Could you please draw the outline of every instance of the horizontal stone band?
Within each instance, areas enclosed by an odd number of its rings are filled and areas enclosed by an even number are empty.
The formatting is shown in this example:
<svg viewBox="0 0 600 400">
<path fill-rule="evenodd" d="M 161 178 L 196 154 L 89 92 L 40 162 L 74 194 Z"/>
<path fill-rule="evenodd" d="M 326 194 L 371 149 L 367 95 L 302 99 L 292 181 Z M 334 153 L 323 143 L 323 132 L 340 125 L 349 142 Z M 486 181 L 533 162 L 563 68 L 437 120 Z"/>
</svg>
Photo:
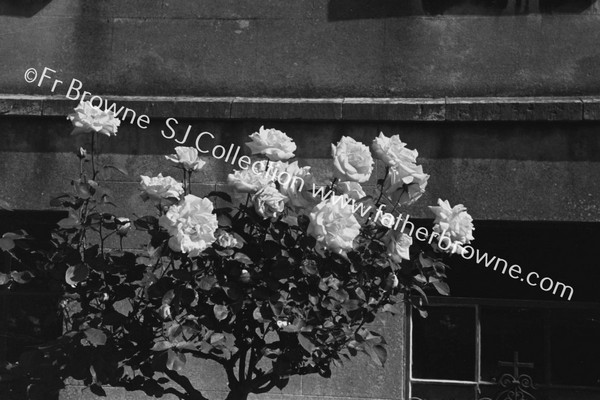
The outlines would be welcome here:
<svg viewBox="0 0 600 400">
<path fill-rule="evenodd" d="M 569 121 L 600 120 L 600 97 L 497 97 L 475 98 L 291 98 L 199 97 L 152 97 L 130 96 L 101 96 L 111 102 L 130 108 L 137 113 L 157 118 L 181 118 L 218 120 L 237 119 L 293 120 L 394 121 Z M 77 102 L 61 96 L 39 96 L 0 94 L 0 115 L 55 116 L 64 116 L 72 111 Z"/>
</svg>

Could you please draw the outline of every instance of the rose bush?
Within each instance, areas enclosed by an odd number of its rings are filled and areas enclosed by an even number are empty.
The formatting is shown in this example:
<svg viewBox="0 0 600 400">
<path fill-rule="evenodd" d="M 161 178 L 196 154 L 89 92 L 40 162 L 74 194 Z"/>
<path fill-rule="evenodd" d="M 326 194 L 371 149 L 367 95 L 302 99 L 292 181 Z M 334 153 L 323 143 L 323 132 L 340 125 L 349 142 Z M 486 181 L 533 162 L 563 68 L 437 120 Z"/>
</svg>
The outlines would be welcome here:
<svg viewBox="0 0 600 400">
<path fill-rule="evenodd" d="M 370 325 L 381 313 L 402 314 L 395 304 L 406 304 L 422 312 L 427 290 L 446 294 L 444 253 L 425 244 L 415 244 L 407 234 L 391 229 L 395 216 L 387 212 L 378 222 L 356 205 L 400 207 L 416 200 L 423 193 L 428 177 L 416 163 L 416 152 L 406 150 L 399 138 L 388 140 L 380 134 L 376 155 L 385 161 L 386 177 L 377 181 L 378 196 L 368 196 L 359 183 L 368 181 L 374 168 L 369 147 L 345 136 L 332 150 L 335 174 L 325 187 L 318 185 L 308 166 L 278 161 L 291 158 L 297 146 L 281 131 L 261 128 L 248 145 L 253 153 L 267 157 L 257 168 L 232 172 L 227 179 L 232 189 L 247 196 L 245 202 L 234 207 L 230 194 L 223 192 L 192 194 L 191 177 L 203 164 L 193 149 L 177 147 L 176 154 L 168 157 L 184 171 L 182 183 L 169 176 L 141 177 L 141 198 L 152 201 L 155 212 L 144 216 L 121 216 L 99 181 L 94 144 L 100 130 L 92 129 L 91 151 L 79 150 L 80 175 L 72 181 L 73 192 L 61 194 L 50 202 L 68 213 L 52 234 L 51 243 L 37 246 L 25 232 L 6 233 L 0 240 L 0 248 L 13 258 L 13 272 L 0 274 L 0 286 L 10 287 L 45 282 L 57 292 L 66 329 L 56 341 L 31 349 L 16 363 L 4 367 L 32 396 L 42 399 L 62 387 L 66 378 L 78 379 L 96 395 L 105 395 L 103 386 L 111 385 L 157 397 L 168 395 L 190 400 L 206 399 L 184 374 L 190 357 L 208 360 L 225 371 L 230 391 L 227 400 L 245 400 L 250 393 L 262 393 L 286 386 L 291 375 L 318 374 L 329 378 L 332 366 L 361 352 L 382 367 L 387 357 L 384 338 Z M 447 201 L 431 209 L 436 214 L 435 229 L 464 244 L 473 239 L 471 221 L 462 204 L 451 209 Z M 129 251 L 126 241 L 133 232 L 147 237 L 145 248 Z M 91 120 L 97 111 L 84 108 L 78 112 L 91 113 L 79 119 Z M 112 235 L 118 239 L 118 246 L 107 242 Z"/>
</svg>

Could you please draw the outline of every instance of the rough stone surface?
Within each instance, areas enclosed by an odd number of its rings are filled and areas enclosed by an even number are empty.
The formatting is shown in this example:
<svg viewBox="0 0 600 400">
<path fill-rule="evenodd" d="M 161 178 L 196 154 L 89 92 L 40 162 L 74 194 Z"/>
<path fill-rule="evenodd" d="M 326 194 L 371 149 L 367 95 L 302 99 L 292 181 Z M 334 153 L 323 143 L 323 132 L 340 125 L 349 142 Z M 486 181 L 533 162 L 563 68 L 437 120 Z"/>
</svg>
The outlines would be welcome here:
<svg viewBox="0 0 600 400">
<path fill-rule="evenodd" d="M 181 119 L 208 120 L 233 119 L 237 120 L 318 121 L 463 121 L 565 121 L 596 120 L 600 114 L 599 99 L 592 97 L 574 97 L 472 98 L 422 99 L 412 98 L 335 98 L 329 99 L 307 98 L 184 97 L 152 96 L 110 96 L 102 99 L 101 108 L 116 111 L 123 122 L 145 129 L 146 122 L 138 120 L 144 114 L 152 122 L 157 120 L 176 119 L 171 125 L 178 125 Z M 0 110 L 4 115 L 49 116 L 63 116 L 71 113 L 77 102 L 61 96 L 0 95 Z"/>
<path fill-rule="evenodd" d="M 0 78 L 0 93 L 51 94 L 48 80 L 41 87 L 24 82 L 23 74 L 27 68 L 52 68 L 64 83 L 60 90 L 73 78 L 82 80 L 85 90 L 100 94 L 277 97 L 439 97 L 582 95 L 597 95 L 600 81 L 595 72 L 597 62 L 596 49 L 600 20 L 597 6 L 562 8 L 554 6 L 534 7 L 524 12 L 480 12 L 466 4 L 460 13 L 449 8 L 440 16 L 415 0 L 399 5 L 394 2 L 369 3 L 319 0 L 284 1 L 206 0 L 191 3 L 180 0 L 144 5 L 138 0 L 125 4 L 116 0 L 83 3 L 72 0 L 54 0 L 37 10 L 26 4 L 21 5 L 27 18 L 13 10 L 0 11 L 0 66 L 5 73 Z"/>
<path fill-rule="evenodd" d="M 353 21 L 340 25 L 330 24 L 325 21 L 312 20 L 171 20 L 114 19 L 114 84 L 138 95 L 155 94 L 158 87 L 170 88 L 171 94 L 254 96 L 295 93 L 292 97 L 318 91 L 317 97 L 329 97 L 326 93 L 342 93 L 345 85 L 351 85 L 353 91 L 367 88 L 374 84 L 381 86 L 381 73 L 378 65 L 382 55 L 383 21 Z M 362 34 L 346 44 L 344 39 L 357 33 Z M 161 41 L 148 41 L 148 37 L 161 37 Z M 250 90 L 238 90 L 245 86 Z M 126 58 L 117 55 L 128 54 Z"/>
<path fill-rule="evenodd" d="M 404 315 L 393 318 L 386 318 L 383 322 L 383 328 L 381 332 L 388 343 L 388 361 L 384 369 L 375 365 L 365 356 L 361 355 L 353 358 L 351 362 L 344 363 L 343 368 L 333 368 L 332 373 L 332 378 L 328 380 L 313 375 L 302 377 L 303 394 L 311 396 L 329 396 L 354 397 L 371 399 L 375 398 L 396 399 L 404 399 L 404 388 L 399 376 L 406 371 L 407 361 L 405 351 L 405 332 L 403 322 Z M 362 381 L 369 384 L 356 384 L 357 376 Z"/>
<path fill-rule="evenodd" d="M 582 98 L 583 106 L 583 120 L 600 120 L 600 98 Z"/>
<path fill-rule="evenodd" d="M 183 120 L 183 129 L 189 124 L 194 132 L 211 131 L 216 138 L 199 142 L 207 151 L 216 145 L 240 147 L 240 154 L 251 154 L 244 144 L 248 136 L 262 125 L 283 130 L 295 140 L 298 146 L 297 154 L 300 165 L 310 165 L 318 183 L 327 183 L 332 179 L 331 146 L 346 134 L 368 145 L 381 130 L 388 135 L 399 133 L 409 147 L 418 149 L 420 162 L 431 176 L 426 194 L 419 203 L 407 210 L 416 217 L 430 217 L 423 204 L 434 204 L 439 197 L 467 205 L 476 219 L 594 221 L 599 220 L 598 205 L 594 200 L 600 193 L 598 183 L 600 156 L 600 141 L 595 123 L 507 123 L 503 124 L 446 122 L 442 123 L 297 122 L 289 121 L 205 121 Z M 76 177 L 78 166 L 74 151 L 80 146 L 90 149 L 89 138 L 84 135 L 71 137 L 69 122 L 62 118 L 29 119 L 16 116 L 0 118 L 0 166 L 0 179 L 4 184 L 0 190 L 0 198 L 23 209 L 46 209 L 53 194 L 70 190 L 70 179 Z M 97 161 L 99 165 L 108 164 L 128 170 L 127 177 L 111 169 L 100 178 L 109 182 L 116 199 L 126 206 L 125 212 L 132 213 L 143 206 L 138 195 L 139 175 L 155 175 L 161 172 L 179 179 L 181 173 L 164 156 L 173 152 L 174 140 L 164 138 L 159 132 L 164 121 L 157 120 L 147 132 L 125 125 L 115 138 L 100 137 L 99 146 L 102 154 Z M 216 187 L 229 191 L 225 184 L 228 174 L 238 167 L 214 158 L 209 152 L 203 157 L 207 162 L 205 168 L 194 176 L 193 181 L 199 185 L 197 193 L 206 193 Z M 376 163 L 374 174 L 365 186 L 371 189 L 384 173 L 383 165 Z M 178 130 L 176 138 L 183 138 L 185 130 Z M 245 201 L 245 196 L 239 196 L 236 200 Z"/>
<path fill-rule="evenodd" d="M 342 99 L 263 99 L 258 98 L 254 99 L 237 99 L 232 102 L 231 118 L 242 119 L 276 119 L 295 120 L 299 119 L 320 120 L 336 120 L 342 118 Z"/>
<path fill-rule="evenodd" d="M 409 121 L 413 120 L 434 121 L 446 120 L 446 103 L 444 99 L 377 99 L 361 98 L 355 99 L 349 98 L 344 100 L 343 107 L 343 114 L 342 118 L 346 120 L 370 120 L 393 121 Z"/>
<path fill-rule="evenodd" d="M 22 96 L 16 97 L 12 98 L 10 97 L 0 98 L 0 115 L 28 115 L 32 116 L 41 115 L 42 111 L 42 105 L 41 101 L 32 96 Z"/>
<path fill-rule="evenodd" d="M 0 68 L 3 72 L 0 76 L 0 92 L 7 93 L 50 95 L 54 77 L 64 82 L 56 87 L 55 93 L 66 94 L 72 79 L 77 79 L 83 82 L 84 90 L 106 94 L 111 80 L 111 68 L 107 66 L 111 51 L 112 27 L 110 22 L 102 18 L 64 17 L 46 17 L 39 15 L 29 18 L 22 18 L 0 15 Z M 27 83 L 24 79 L 24 73 L 29 68 L 35 68 L 37 72 L 37 83 Z M 51 76 L 38 85 L 45 67 L 57 72 L 46 72 Z"/>
<path fill-rule="evenodd" d="M 480 99 L 449 99 L 446 104 L 446 120 L 453 121 L 516 121 L 521 120 L 530 121 L 583 120 L 583 105 L 582 100 L 575 98 L 550 98 L 546 99 L 524 98 L 482 98 Z"/>
<path fill-rule="evenodd" d="M 270 393 L 255 395 L 251 394 L 248 398 L 250 400 L 320 400 L 324 399 L 331 400 L 356 400 L 355 396 L 326 396 L 328 397 L 318 396 L 300 395 L 281 393 Z M 94 395 L 89 391 L 80 386 L 70 386 L 61 392 L 60 400 L 97 400 L 97 396 Z M 144 392 L 127 392 L 122 390 L 111 388 L 107 388 L 107 398 L 111 400 L 137 400 L 145 398 Z M 204 392 L 205 396 L 212 400 L 222 400 L 227 396 L 227 392 L 221 391 L 212 391 L 208 390 Z M 160 399 L 169 400 L 178 400 L 176 396 L 166 395 Z M 395 399 L 384 397 L 372 398 L 368 400 L 395 400 Z"/>
</svg>

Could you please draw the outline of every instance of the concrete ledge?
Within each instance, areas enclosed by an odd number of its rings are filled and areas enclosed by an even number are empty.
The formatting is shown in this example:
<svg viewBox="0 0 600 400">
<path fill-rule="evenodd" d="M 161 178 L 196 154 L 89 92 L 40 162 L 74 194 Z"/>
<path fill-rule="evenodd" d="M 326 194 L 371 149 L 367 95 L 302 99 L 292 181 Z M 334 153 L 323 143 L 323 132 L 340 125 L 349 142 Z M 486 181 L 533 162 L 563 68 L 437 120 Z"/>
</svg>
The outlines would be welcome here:
<svg viewBox="0 0 600 400">
<path fill-rule="evenodd" d="M 568 97 L 564 98 L 534 98 L 473 98 L 463 99 L 449 98 L 446 102 L 446 120 L 453 121 L 538 121 L 542 120 L 553 121 L 575 121 L 583 119 L 583 100 L 579 98 Z"/>
<path fill-rule="evenodd" d="M 600 97 L 596 97 L 594 98 L 582 98 L 583 104 L 583 120 L 600 120 Z"/>
<path fill-rule="evenodd" d="M 396 121 L 443 121 L 446 117 L 446 103 L 445 99 L 424 99 L 362 98 L 349 98 L 344 99 L 342 111 L 342 118 L 346 120 L 373 120 Z"/>
<path fill-rule="evenodd" d="M 43 103 L 40 97 L 35 96 L 17 95 L 14 96 L 10 95 L 0 96 L 0 115 L 41 115 L 42 111 L 42 105 Z"/>
<path fill-rule="evenodd" d="M 144 114 L 156 118 L 181 118 L 218 120 L 243 119 L 333 121 L 337 120 L 354 121 L 360 120 L 365 121 L 567 121 L 600 120 L 600 97 L 504 97 L 432 99 L 428 98 L 257 98 L 231 97 L 179 97 L 105 96 L 106 100 L 131 109 L 139 115 Z M 77 102 L 58 96 L 0 95 L 0 115 L 57 116 L 64 116 L 70 112 Z"/>
<path fill-rule="evenodd" d="M 262 119 L 327 120 L 337 120 L 342 119 L 342 99 L 278 98 L 235 98 L 232 103 L 231 114 L 231 118 L 236 119 Z"/>
</svg>

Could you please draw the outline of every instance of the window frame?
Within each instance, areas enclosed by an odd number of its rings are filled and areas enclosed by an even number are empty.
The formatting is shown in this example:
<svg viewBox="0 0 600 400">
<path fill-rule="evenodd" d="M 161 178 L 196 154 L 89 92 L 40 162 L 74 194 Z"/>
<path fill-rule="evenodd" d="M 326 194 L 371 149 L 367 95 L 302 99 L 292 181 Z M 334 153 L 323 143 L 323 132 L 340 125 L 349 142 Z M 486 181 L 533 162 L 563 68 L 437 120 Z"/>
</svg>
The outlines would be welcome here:
<svg viewBox="0 0 600 400">
<path fill-rule="evenodd" d="M 472 308 L 475 315 L 475 360 L 474 381 L 461 380 L 417 378 L 413 377 L 413 319 L 414 309 L 408 304 L 406 308 L 407 322 L 406 330 L 408 334 L 407 343 L 407 368 L 406 391 L 409 400 L 421 400 L 412 396 L 413 384 L 422 384 L 464 386 L 473 388 L 475 399 L 480 397 L 480 386 L 496 386 L 496 382 L 481 380 L 481 363 L 482 359 L 481 348 L 481 307 L 510 308 L 529 308 L 541 310 L 555 309 L 568 310 L 589 310 L 600 311 L 600 304 L 588 302 L 571 302 L 526 300 L 494 299 L 432 296 L 428 298 L 429 306 L 444 307 Z M 544 389 L 560 389 L 587 390 L 600 392 L 600 386 L 579 386 L 535 383 L 536 387 Z M 544 357 L 548 357 L 548 346 L 544 345 Z"/>
</svg>

